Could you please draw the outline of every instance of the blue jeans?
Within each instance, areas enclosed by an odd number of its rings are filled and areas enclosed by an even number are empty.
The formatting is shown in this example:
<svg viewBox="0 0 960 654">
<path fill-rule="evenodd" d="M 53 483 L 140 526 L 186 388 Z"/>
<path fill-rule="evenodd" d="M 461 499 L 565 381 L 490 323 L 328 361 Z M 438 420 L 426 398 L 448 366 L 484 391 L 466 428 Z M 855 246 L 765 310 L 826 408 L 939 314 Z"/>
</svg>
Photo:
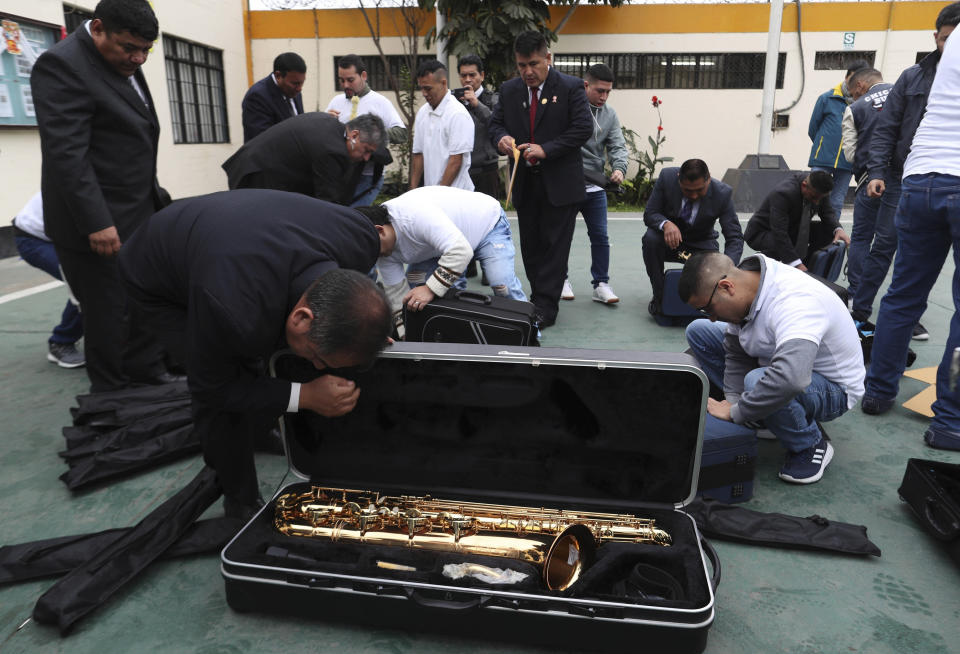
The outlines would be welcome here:
<svg viewBox="0 0 960 654">
<path fill-rule="evenodd" d="M 766 428 L 775 435 L 783 446 L 790 452 L 800 452 L 816 444 L 821 439 L 821 433 L 815 421 L 831 421 L 847 411 L 847 396 L 842 386 L 827 379 L 814 371 L 811 382 L 805 389 L 786 405 L 763 418 Z M 686 330 L 687 341 L 695 357 L 711 382 L 722 388 L 726 356 L 723 343 L 727 324 L 722 322 L 712 322 L 707 319 L 698 319 L 689 324 Z M 751 391 L 765 374 L 767 367 L 757 367 L 744 376 L 744 393 Z"/>
<path fill-rule="evenodd" d="M 62 281 L 58 258 L 53 243 L 29 236 L 15 236 L 15 245 L 21 257 L 29 264 L 46 272 L 57 279 Z M 48 342 L 63 345 L 76 343 L 83 335 L 82 316 L 76 305 L 68 299 L 61 316 L 61 321 L 53 330 Z"/>
<path fill-rule="evenodd" d="M 354 192 L 354 196 L 358 198 L 348 206 L 353 207 L 372 205 L 376 199 L 384 183 L 384 177 L 381 175 L 376 185 L 372 185 L 373 175 L 361 175 Z"/>
<path fill-rule="evenodd" d="M 818 167 L 816 166 L 809 169 L 812 171 L 820 170 L 828 173 L 833 177 L 834 187 L 830 194 L 830 203 L 834 210 L 838 220 L 840 218 L 846 194 L 849 188 L 852 175 L 852 170 L 844 170 L 837 168 Z"/>
<path fill-rule="evenodd" d="M 954 310 L 944 354 L 937 372 L 937 399 L 932 408 L 934 415 L 930 426 L 936 430 L 960 433 L 960 404 L 956 392 L 949 389 L 949 369 L 952 351 L 960 345 L 960 220 L 960 177 L 935 173 L 911 176 L 903 180 L 902 193 L 895 220 L 899 243 L 891 283 L 881 302 L 871 355 L 871 362 L 865 383 L 867 396 L 882 400 L 893 400 L 898 393 L 899 381 L 905 369 L 907 352 L 913 328 L 926 309 L 929 292 L 939 276 L 946 257 L 952 245 L 955 268 L 952 283 Z"/>
<path fill-rule="evenodd" d="M 592 282 L 594 287 L 603 282 L 609 282 L 610 247 L 607 231 L 607 202 L 606 191 L 588 192 L 585 199 L 578 208 L 584 219 L 591 245 L 591 268 Z"/>
<path fill-rule="evenodd" d="M 901 193 L 900 180 L 885 181 L 885 190 L 881 198 L 868 198 L 865 184 L 857 193 L 848 263 L 849 289 L 852 300 L 852 314 L 856 320 L 866 320 L 870 318 L 875 297 L 886 276 L 897 249 L 897 236 L 894 220 Z"/>
<path fill-rule="evenodd" d="M 495 295 L 525 301 L 527 297 L 524 292 L 515 271 L 515 248 L 512 240 L 510 226 L 505 214 L 501 209 L 501 216 L 495 225 L 474 249 L 474 254 Z M 407 279 L 411 288 L 425 283 L 438 265 L 439 257 L 410 264 L 407 269 Z M 465 290 L 467 284 L 465 276 L 461 275 L 454 285 L 456 289 Z"/>
</svg>

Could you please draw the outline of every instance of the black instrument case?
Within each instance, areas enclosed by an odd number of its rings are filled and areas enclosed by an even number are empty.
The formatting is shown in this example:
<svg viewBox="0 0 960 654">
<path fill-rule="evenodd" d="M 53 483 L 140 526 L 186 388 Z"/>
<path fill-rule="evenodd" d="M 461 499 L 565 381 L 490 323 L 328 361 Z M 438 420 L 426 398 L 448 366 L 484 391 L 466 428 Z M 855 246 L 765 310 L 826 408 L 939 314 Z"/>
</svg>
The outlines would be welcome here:
<svg viewBox="0 0 960 654">
<path fill-rule="evenodd" d="M 277 495 L 310 491 L 311 485 L 466 502 L 648 517 L 672 537 L 672 545 L 602 541 L 576 581 L 565 590 L 548 590 L 538 567 L 525 561 L 467 551 L 435 551 L 415 547 L 361 543 L 281 534 L 275 527 L 275 497 L 222 550 L 222 567 L 228 603 L 236 610 L 270 612 L 360 625 L 449 632 L 466 641 L 532 643 L 557 651 L 580 650 L 702 652 L 714 617 L 714 593 L 720 577 L 719 561 L 684 508 L 696 494 L 708 382 L 691 357 L 681 354 L 416 343 L 391 345 L 370 371 L 355 376 L 362 393 L 354 412 L 332 420 L 310 413 L 287 414 L 282 422 L 291 480 Z M 514 585 L 492 584 L 473 578 L 450 579 L 443 574 L 445 564 L 475 564 L 528 575 Z M 318 375 L 307 362 L 282 352 L 271 361 L 276 376 L 304 382 Z"/>
<path fill-rule="evenodd" d="M 405 305 L 403 309 L 406 342 L 434 342 L 516 346 L 538 344 L 535 311 L 533 303 L 508 298 L 465 291 L 453 290 L 443 297 L 432 300 L 419 311 L 409 311 Z"/>
</svg>

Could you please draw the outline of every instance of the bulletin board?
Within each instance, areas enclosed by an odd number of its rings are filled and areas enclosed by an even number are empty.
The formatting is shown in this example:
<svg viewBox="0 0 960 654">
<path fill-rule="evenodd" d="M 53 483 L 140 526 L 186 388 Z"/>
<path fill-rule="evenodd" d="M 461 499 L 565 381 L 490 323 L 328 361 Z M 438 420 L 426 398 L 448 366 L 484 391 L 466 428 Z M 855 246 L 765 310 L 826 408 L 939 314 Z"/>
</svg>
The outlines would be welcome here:
<svg viewBox="0 0 960 654">
<path fill-rule="evenodd" d="M 0 43 L 0 126 L 37 126 L 30 84 L 30 75 L 33 63 L 39 55 L 55 43 L 60 33 L 60 28 L 0 14 L 0 27 L 2 39 Z"/>
</svg>

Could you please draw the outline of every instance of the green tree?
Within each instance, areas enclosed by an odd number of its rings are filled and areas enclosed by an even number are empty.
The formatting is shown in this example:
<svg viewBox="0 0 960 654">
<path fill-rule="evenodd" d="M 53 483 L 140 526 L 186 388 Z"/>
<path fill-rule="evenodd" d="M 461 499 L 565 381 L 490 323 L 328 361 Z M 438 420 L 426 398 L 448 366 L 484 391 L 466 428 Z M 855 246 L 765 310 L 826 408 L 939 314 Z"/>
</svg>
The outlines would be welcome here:
<svg viewBox="0 0 960 654">
<path fill-rule="evenodd" d="M 558 34 L 581 2 L 577 0 L 561 0 L 551 3 L 535 0 L 418 0 L 419 7 L 428 11 L 438 10 L 445 18 L 445 24 L 438 34 L 435 26 L 428 34 L 426 42 L 428 49 L 438 37 L 446 41 L 448 53 L 456 58 L 466 54 L 476 54 L 485 61 L 487 83 L 495 88 L 515 74 L 513 43 L 517 35 L 525 31 L 534 30 L 543 33 L 549 43 L 556 42 Z M 550 18 L 549 4 L 567 6 L 567 11 L 555 30 L 551 30 L 547 24 Z M 623 4 L 623 0 L 586 0 L 586 4 L 606 4 L 616 7 Z"/>
</svg>

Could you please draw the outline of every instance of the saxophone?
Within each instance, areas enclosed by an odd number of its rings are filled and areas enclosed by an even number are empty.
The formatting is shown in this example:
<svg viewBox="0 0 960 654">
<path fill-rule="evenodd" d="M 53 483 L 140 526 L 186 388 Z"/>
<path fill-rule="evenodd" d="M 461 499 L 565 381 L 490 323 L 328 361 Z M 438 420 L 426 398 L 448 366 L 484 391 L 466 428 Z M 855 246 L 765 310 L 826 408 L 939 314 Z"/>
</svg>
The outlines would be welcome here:
<svg viewBox="0 0 960 654">
<path fill-rule="evenodd" d="M 310 491 L 280 495 L 275 502 L 275 528 L 286 535 L 387 546 L 401 546 L 474 555 L 506 557 L 531 563 L 540 569 L 545 586 L 551 590 L 565 590 L 575 583 L 592 561 L 597 545 L 608 542 L 630 542 L 669 546 L 673 542 L 669 533 L 657 527 L 654 520 L 627 515 L 571 511 L 435 499 L 428 496 L 382 496 L 377 492 L 312 486 Z"/>
</svg>

